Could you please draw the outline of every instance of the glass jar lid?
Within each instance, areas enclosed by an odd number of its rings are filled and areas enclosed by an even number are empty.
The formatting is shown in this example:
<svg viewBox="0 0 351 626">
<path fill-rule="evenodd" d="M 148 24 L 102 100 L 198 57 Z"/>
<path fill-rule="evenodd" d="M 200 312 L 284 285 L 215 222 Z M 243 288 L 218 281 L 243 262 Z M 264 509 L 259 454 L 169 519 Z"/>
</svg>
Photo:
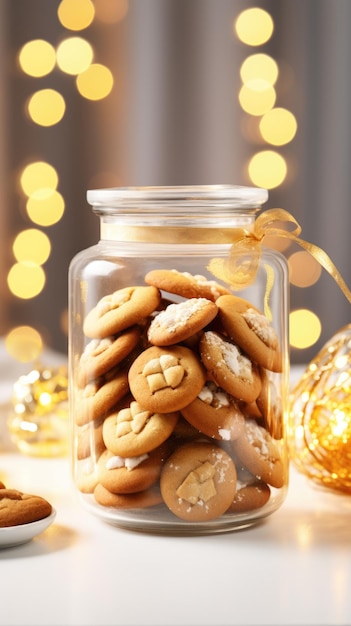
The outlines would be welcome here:
<svg viewBox="0 0 351 626">
<path fill-rule="evenodd" d="M 196 185 L 194 186 L 143 186 L 97 189 L 87 191 L 87 201 L 92 205 L 95 212 L 102 214 L 106 211 L 110 214 L 112 209 L 119 211 L 126 207 L 129 212 L 140 211 L 141 208 L 156 209 L 166 206 L 168 211 L 173 207 L 179 210 L 180 207 L 186 207 L 190 211 L 197 211 L 201 207 L 202 211 L 211 210 L 215 206 L 234 209 L 250 208 L 255 209 L 260 208 L 268 198 L 268 190 L 261 188 L 236 185 Z"/>
</svg>

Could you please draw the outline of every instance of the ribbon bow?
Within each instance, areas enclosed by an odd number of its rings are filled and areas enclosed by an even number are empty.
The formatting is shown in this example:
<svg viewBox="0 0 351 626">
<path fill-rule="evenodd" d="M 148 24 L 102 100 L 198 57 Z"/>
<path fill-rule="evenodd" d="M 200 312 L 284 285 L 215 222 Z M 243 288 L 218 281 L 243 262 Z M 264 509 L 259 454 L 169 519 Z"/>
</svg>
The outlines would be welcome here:
<svg viewBox="0 0 351 626">
<path fill-rule="evenodd" d="M 235 290 L 243 289 L 254 282 L 260 261 L 261 253 L 261 244 L 265 236 L 271 236 L 287 238 L 296 243 L 310 253 L 328 273 L 332 276 L 347 299 L 351 304 L 351 293 L 339 272 L 327 254 L 320 248 L 314 244 L 305 241 L 299 238 L 301 227 L 292 215 L 284 209 L 269 209 L 262 213 L 255 221 L 253 231 L 242 228 L 234 229 L 233 240 L 229 255 L 226 259 L 216 258 L 212 259 L 208 266 L 209 271 L 215 276 L 231 286 Z M 285 222 L 287 227 L 282 226 Z M 289 230 L 289 226 L 293 228 Z"/>
</svg>

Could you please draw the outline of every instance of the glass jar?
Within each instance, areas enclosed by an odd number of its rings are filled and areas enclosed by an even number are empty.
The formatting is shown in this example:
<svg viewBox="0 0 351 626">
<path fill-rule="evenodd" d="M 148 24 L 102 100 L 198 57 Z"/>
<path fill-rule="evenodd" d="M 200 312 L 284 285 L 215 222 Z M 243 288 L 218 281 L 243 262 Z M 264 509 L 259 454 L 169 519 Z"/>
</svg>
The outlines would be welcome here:
<svg viewBox="0 0 351 626">
<path fill-rule="evenodd" d="M 277 510 L 285 499 L 288 483 L 288 462 L 285 430 L 288 401 L 288 288 L 286 260 L 278 251 L 251 244 L 256 216 L 269 195 L 265 189 L 226 185 L 174 187 L 131 187 L 87 191 L 87 199 L 100 219 L 101 239 L 97 244 L 75 255 L 69 270 L 69 396 L 73 477 L 77 492 L 85 508 L 102 519 L 123 528 L 152 532 L 195 534 L 224 532 L 252 525 Z M 238 237 L 244 237 L 245 247 L 236 244 Z"/>
</svg>

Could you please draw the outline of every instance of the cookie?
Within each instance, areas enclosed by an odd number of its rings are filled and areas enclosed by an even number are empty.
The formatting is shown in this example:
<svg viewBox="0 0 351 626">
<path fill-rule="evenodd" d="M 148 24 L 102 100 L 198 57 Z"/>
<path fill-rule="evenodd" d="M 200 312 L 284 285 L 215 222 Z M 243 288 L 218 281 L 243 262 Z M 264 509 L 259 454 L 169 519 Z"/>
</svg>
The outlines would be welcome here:
<svg viewBox="0 0 351 626">
<path fill-rule="evenodd" d="M 217 440 L 231 440 L 235 439 L 243 432 L 244 426 L 244 417 L 235 399 L 220 388 L 213 381 L 207 381 L 196 399 L 180 411 L 190 424 L 200 431 L 208 436 Z"/>
<path fill-rule="evenodd" d="M 166 505 L 177 517 L 190 522 L 200 522 L 207 521 L 217 518 L 225 512 L 233 501 L 236 490 L 236 471 L 234 463 L 228 454 L 218 446 L 206 443 L 188 443 L 178 448 L 166 461 L 162 469 L 160 481 L 161 494 Z"/>
<path fill-rule="evenodd" d="M 205 371 L 197 356 L 187 347 L 177 345 L 165 347 L 153 346 L 147 349 L 138 356 L 130 367 L 128 378 L 131 391 L 136 400 L 145 408 L 156 413 L 166 413 L 180 410 L 196 398 L 205 383 L 206 378 Z"/>
<path fill-rule="evenodd" d="M 103 297 L 87 315 L 83 324 L 83 330 L 85 335 L 90 338 L 105 338 L 119 333 L 129 327 L 133 326 L 142 320 L 154 311 L 158 306 L 161 299 L 161 295 L 158 289 L 152 286 L 133 286 L 123 288 Z"/>
<path fill-rule="evenodd" d="M 270 434 L 275 439 L 281 439 L 283 436 L 282 401 L 282 400 L 278 392 L 278 386 L 271 378 L 267 370 L 262 370 L 261 373 L 262 387 L 259 395 L 256 401 L 257 406 L 263 419 L 264 425 Z"/>
<path fill-rule="evenodd" d="M 200 341 L 200 351 L 201 359 L 206 368 L 210 378 L 220 387 L 236 398 L 245 402 L 253 402 L 257 397 L 261 389 L 261 379 L 257 366 L 245 355 L 240 350 L 237 346 L 218 333 L 211 331 L 205 331 Z"/>
<path fill-rule="evenodd" d="M 83 390 L 77 390 L 77 401 L 75 409 L 75 420 L 77 425 L 81 426 L 105 416 L 129 390 L 127 370 L 117 371 L 112 370 L 106 375 L 101 377 L 95 381 L 88 383 Z M 107 379 L 111 376 L 113 378 Z"/>
<path fill-rule="evenodd" d="M 80 358 L 78 368 L 77 383 L 79 387 L 83 387 L 89 382 L 105 374 L 123 360 L 134 349 L 138 342 L 141 334 L 140 329 L 135 326 L 119 333 L 119 335 L 106 337 L 102 339 L 92 339 L 86 346 Z"/>
<path fill-rule="evenodd" d="M 163 456 L 162 447 L 139 456 L 129 457 L 126 458 L 118 456 L 107 450 L 100 456 L 97 466 L 98 474 L 98 482 L 112 493 L 134 493 L 142 491 L 152 486 L 158 479 L 161 471 Z"/>
<path fill-rule="evenodd" d="M 245 422 L 245 428 L 244 432 L 239 438 L 232 442 L 233 450 L 243 465 L 256 477 L 274 487 L 279 488 L 283 487 L 286 481 L 283 463 L 277 442 L 273 439 L 265 428 L 261 426 L 253 419 L 247 419 Z"/>
<path fill-rule="evenodd" d="M 0 488 L 0 528 L 10 527 L 29 523 L 40 520 L 50 515 L 52 511 L 52 506 L 47 500 L 40 496 L 27 494 L 15 489 Z"/>
<path fill-rule="evenodd" d="M 99 482 L 94 489 L 94 497 L 97 503 L 103 506 L 119 509 L 134 509 L 145 508 L 158 505 L 163 502 L 158 485 L 155 485 L 148 489 L 137 493 L 127 494 L 115 494 L 109 491 L 102 485 Z M 142 522 L 140 526 L 144 526 Z"/>
<path fill-rule="evenodd" d="M 254 361 L 259 365 L 272 371 L 279 372 L 282 370 L 282 360 L 278 345 L 278 338 L 276 333 L 268 318 L 264 315 L 249 302 L 237 296 L 231 295 L 223 295 L 216 302 L 219 309 L 219 317 L 228 336 Z"/>
<path fill-rule="evenodd" d="M 92 456 L 78 463 L 77 468 L 76 484 L 80 492 L 87 494 L 93 494 L 95 488 L 98 482 L 97 475 L 97 468 L 95 460 Z"/>
<path fill-rule="evenodd" d="M 198 274 L 194 275 L 188 272 L 180 272 L 174 269 L 170 270 L 152 270 L 146 274 L 145 281 L 148 285 L 152 285 L 161 290 L 187 298 L 205 298 L 214 302 L 222 295 L 231 293 L 228 289 L 213 280 L 209 280 L 204 276 Z"/>
<path fill-rule="evenodd" d="M 181 342 L 189 338 L 197 333 L 213 320 L 217 316 L 218 309 L 215 303 L 205 298 L 191 298 L 179 303 L 170 305 L 153 319 L 148 330 L 148 339 L 151 344 L 159 346 L 167 346 Z"/>
<path fill-rule="evenodd" d="M 114 455 L 125 457 L 139 456 L 149 452 L 162 444 L 172 433 L 176 425 L 179 416 L 178 412 L 173 412 L 161 414 L 145 408 L 136 401 L 132 401 L 128 407 L 123 408 L 107 417 L 104 422 L 103 427 L 103 438 L 107 449 L 111 451 Z"/>
</svg>

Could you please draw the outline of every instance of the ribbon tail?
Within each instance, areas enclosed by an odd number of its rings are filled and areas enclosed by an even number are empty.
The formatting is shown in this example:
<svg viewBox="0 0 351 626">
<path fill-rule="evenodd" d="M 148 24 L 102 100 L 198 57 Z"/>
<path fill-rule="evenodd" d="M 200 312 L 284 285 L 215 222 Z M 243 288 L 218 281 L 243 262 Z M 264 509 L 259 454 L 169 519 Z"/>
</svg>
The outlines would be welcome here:
<svg viewBox="0 0 351 626">
<path fill-rule="evenodd" d="M 311 254 L 319 263 L 332 277 L 336 282 L 350 304 L 351 302 L 351 292 L 347 286 L 340 273 L 326 252 L 314 244 L 310 243 L 299 238 L 291 234 L 287 233 L 287 237 L 295 242 Z M 281 232 L 282 236 L 285 235 Z"/>
</svg>

